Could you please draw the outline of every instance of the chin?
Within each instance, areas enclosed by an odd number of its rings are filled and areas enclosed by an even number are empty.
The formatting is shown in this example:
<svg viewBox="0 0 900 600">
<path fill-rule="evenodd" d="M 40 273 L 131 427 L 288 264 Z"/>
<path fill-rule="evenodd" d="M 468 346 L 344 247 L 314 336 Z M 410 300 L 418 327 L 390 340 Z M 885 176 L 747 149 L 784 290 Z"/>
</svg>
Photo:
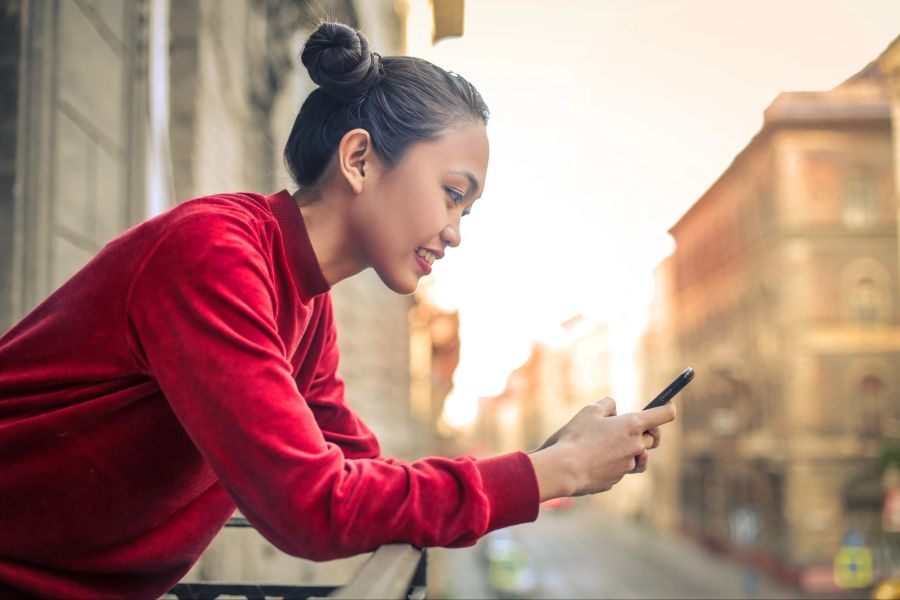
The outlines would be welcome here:
<svg viewBox="0 0 900 600">
<path fill-rule="evenodd" d="M 408 284 L 401 286 L 389 286 L 391 290 L 398 294 L 406 296 L 407 295 L 411 295 L 415 293 L 418 287 L 419 280 L 415 280 L 412 284 Z"/>
<path fill-rule="evenodd" d="M 400 295 L 411 295 L 417 290 L 420 279 L 412 277 L 392 277 L 379 272 L 378 274 L 384 284 L 394 292 Z"/>
</svg>

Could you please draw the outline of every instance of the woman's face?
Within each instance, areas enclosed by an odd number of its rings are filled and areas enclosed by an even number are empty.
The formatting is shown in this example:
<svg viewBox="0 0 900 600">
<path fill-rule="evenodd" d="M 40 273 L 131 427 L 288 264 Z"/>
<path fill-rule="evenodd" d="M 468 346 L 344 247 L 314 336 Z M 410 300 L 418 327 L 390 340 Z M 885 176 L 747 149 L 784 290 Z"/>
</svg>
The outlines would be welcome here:
<svg viewBox="0 0 900 600">
<path fill-rule="evenodd" d="M 446 131 L 439 140 L 414 143 L 397 165 L 387 171 L 379 169 L 358 207 L 357 235 L 366 261 L 390 289 L 401 294 L 412 294 L 416 289 L 420 278 L 431 272 L 431 263 L 442 256 L 446 246 L 457 246 L 461 242 L 460 221 L 481 194 L 485 181 L 489 152 L 485 126 L 480 121 Z"/>
</svg>

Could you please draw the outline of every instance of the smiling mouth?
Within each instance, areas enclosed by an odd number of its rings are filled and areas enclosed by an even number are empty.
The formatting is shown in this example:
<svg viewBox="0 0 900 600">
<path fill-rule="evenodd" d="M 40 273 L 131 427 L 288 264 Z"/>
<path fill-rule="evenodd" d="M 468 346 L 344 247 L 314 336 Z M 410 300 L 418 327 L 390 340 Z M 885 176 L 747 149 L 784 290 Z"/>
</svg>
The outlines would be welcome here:
<svg viewBox="0 0 900 600">
<path fill-rule="evenodd" d="M 429 265 L 433 265 L 434 261 L 438 258 L 435 254 L 428 250 L 420 247 L 416 250 L 417 255 L 424 259 Z"/>
</svg>

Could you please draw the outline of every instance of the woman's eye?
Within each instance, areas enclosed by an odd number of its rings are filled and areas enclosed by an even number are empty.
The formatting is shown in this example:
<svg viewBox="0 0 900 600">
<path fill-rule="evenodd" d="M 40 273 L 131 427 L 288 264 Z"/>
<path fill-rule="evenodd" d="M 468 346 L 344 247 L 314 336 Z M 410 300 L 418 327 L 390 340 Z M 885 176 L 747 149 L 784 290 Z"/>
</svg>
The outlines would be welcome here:
<svg viewBox="0 0 900 600">
<path fill-rule="evenodd" d="M 463 201 L 464 197 L 462 193 L 457 190 L 447 187 L 449 188 L 445 188 L 449 196 L 454 203 L 458 203 Z"/>
</svg>

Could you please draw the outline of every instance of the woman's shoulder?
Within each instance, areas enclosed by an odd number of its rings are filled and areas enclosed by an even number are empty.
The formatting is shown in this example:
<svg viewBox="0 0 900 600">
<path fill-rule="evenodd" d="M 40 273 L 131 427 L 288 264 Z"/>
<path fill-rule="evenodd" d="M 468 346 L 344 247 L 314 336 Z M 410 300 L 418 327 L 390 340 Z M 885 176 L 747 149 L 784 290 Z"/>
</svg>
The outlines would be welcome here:
<svg viewBox="0 0 900 600">
<path fill-rule="evenodd" d="M 242 192 L 217 194 L 193 198 L 183 202 L 166 212 L 159 215 L 174 224 L 184 219 L 199 216 L 205 216 L 213 218 L 220 217 L 228 219 L 241 219 L 249 221 L 270 221 L 274 218 L 266 196 L 254 193 Z"/>
<path fill-rule="evenodd" d="M 218 194 L 190 199 L 128 230 L 107 244 L 101 255 L 116 264 L 130 263 L 132 272 L 142 271 L 142 266 L 154 257 L 165 257 L 170 268 L 179 267 L 187 268 L 195 260 L 201 262 L 208 260 L 211 254 L 260 251 L 268 245 L 265 240 L 275 221 L 264 195 L 247 193 L 235 194 Z"/>
<path fill-rule="evenodd" d="M 269 225 L 276 222 L 265 195 L 251 193 L 227 193 L 192 198 L 141 223 L 130 229 L 109 245 L 144 246 L 146 250 L 172 239 L 186 236 L 193 239 L 193 244 L 202 244 L 202 239 L 219 237 L 225 229 L 242 230 L 256 237 Z"/>
</svg>

